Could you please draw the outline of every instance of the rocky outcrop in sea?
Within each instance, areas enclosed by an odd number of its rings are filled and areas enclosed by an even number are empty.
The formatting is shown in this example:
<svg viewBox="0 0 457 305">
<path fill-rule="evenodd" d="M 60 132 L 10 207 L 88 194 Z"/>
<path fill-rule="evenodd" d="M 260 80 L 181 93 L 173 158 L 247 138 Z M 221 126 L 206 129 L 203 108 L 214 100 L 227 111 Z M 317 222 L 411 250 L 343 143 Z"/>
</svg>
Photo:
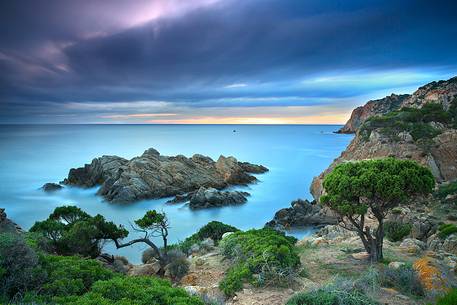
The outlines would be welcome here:
<svg viewBox="0 0 457 305">
<path fill-rule="evenodd" d="M 311 226 L 321 226 L 333 224 L 337 224 L 338 220 L 337 215 L 327 208 L 317 204 L 315 201 L 311 202 L 307 200 L 298 199 L 291 202 L 291 207 L 282 209 L 276 212 L 274 218 L 265 225 L 280 231 L 292 228 Z"/>
<path fill-rule="evenodd" d="M 189 158 L 182 155 L 174 156 L 162 156 L 157 150 L 150 148 L 140 156 L 129 160 L 116 156 L 104 156 L 93 159 L 91 163 L 79 168 L 70 169 L 68 176 L 63 182 L 64 184 L 82 187 L 92 187 L 100 185 L 99 194 L 109 201 L 114 202 L 131 202 L 146 199 L 160 198 L 179 195 L 197 191 L 201 187 L 212 188 L 220 190 L 231 185 L 245 185 L 258 181 L 252 174 L 264 173 L 268 171 L 266 167 L 245 162 L 239 162 L 236 158 L 220 156 L 216 162 L 209 157 L 197 154 Z"/>
<path fill-rule="evenodd" d="M 21 227 L 7 217 L 7 215 L 4 208 L 0 208 L 0 233 L 22 233 L 23 231 Z"/>
<path fill-rule="evenodd" d="M 411 131 L 398 131 L 397 125 L 389 129 L 382 125 L 382 121 L 375 122 L 365 121 L 372 116 L 368 115 L 362 121 L 367 122 L 360 127 L 354 123 L 362 118 L 355 119 L 351 117 L 350 121 L 346 124 L 357 131 L 356 135 L 347 148 L 327 169 L 318 176 L 314 178 L 311 187 L 311 192 L 317 201 L 323 192 L 322 183 L 324 178 L 337 164 L 348 161 L 388 157 L 414 160 L 430 169 L 438 182 L 452 181 L 457 179 L 457 132 L 456 117 L 453 124 L 445 124 L 428 118 L 426 123 L 422 123 L 418 128 Z M 456 115 L 452 112 L 453 103 L 457 104 L 457 76 L 447 81 L 433 82 L 420 88 L 413 94 L 403 99 L 400 105 L 395 109 L 401 109 L 406 107 L 416 109 L 422 109 L 425 105 L 433 103 L 441 105 L 444 111 L 448 112 L 450 117 Z M 421 133 L 427 135 L 422 137 Z M 406 123 L 400 120 L 399 123 Z"/>
</svg>

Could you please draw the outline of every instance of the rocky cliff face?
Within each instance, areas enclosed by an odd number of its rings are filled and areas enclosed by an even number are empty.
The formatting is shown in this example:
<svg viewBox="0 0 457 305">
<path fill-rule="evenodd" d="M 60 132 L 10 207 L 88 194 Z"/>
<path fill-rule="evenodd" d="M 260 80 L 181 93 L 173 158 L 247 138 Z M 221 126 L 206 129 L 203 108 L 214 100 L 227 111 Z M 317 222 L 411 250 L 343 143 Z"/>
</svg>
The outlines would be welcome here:
<svg viewBox="0 0 457 305">
<path fill-rule="evenodd" d="M 83 167 L 70 170 L 68 177 L 64 180 L 64 184 L 85 187 L 101 186 L 97 193 L 109 201 L 122 202 L 130 202 L 144 199 L 168 197 L 198 190 L 201 186 L 221 189 L 230 185 L 238 185 L 251 183 L 257 180 L 251 173 L 263 173 L 269 170 L 262 166 L 238 161 L 233 157 L 220 156 L 218 160 L 214 161 L 208 157 L 197 154 L 190 158 L 180 155 L 173 157 L 161 156 L 159 152 L 152 148 L 147 150 L 140 156 L 129 160 L 115 156 L 104 156 L 94 159 L 91 164 L 87 164 Z"/>
<path fill-rule="evenodd" d="M 430 120 L 420 126 L 428 132 L 427 137 L 418 139 L 416 135 L 406 131 L 398 132 L 397 127 L 389 129 L 384 125 L 370 124 L 365 124 L 362 128 L 357 130 L 357 134 L 344 152 L 323 172 L 318 176 L 314 178 L 311 187 L 311 192 L 317 201 L 323 192 L 322 183 L 324 178 L 337 164 L 348 161 L 387 157 L 394 157 L 402 159 L 412 159 L 430 168 L 438 182 L 451 181 L 457 179 L 457 116 L 452 107 L 457 107 L 457 76 L 447 81 L 433 82 L 420 88 L 413 94 L 403 99 L 398 109 L 408 107 L 421 109 L 429 103 L 441 104 L 444 110 L 446 110 L 453 121 L 447 124 Z M 363 130 L 366 125 L 370 125 L 370 133 Z"/>
<path fill-rule="evenodd" d="M 22 231 L 22 229 L 15 223 L 8 218 L 6 213 L 5 210 L 6 209 L 0 208 L 0 233 L 21 233 Z"/>
<path fill-rule="evenodd" d="M 393 110 L 398 109 L 402 102 L 411 95 L 399 95 L 393 94 L 381 99 L 369 101 L 363 106 L 358 107 L 354 109 L 349 120 L 347 122 L 337 133 L 355 133 L 358 128 L 370 117 L 376 115 L 380 115 L 385 114 Z"/>
</svg>

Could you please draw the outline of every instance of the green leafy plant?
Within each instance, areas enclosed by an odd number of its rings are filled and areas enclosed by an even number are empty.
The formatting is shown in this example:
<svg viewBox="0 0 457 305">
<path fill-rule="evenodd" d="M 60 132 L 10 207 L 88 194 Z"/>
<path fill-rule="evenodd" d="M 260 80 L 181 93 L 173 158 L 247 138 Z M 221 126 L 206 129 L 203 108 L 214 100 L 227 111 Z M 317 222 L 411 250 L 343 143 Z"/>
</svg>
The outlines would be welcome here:
<svg viewBox="0 0 457 305">
<path fill-rule="evenodd" d="M 96 281 L 101 280 L 107 280 L 116 276 L 116 274 L 101 265 L 98 261 L 91 259 L 85 259 L 73 256 L 66 256 L 44 255 L 40 258 L 40 262 L 47 274 L 47 278 L 46 283 L 44 283 L 40 294 L 50 297 L 59 296 L 81 295 L 89 290 Z"/>
<path fill-rule="evenodd" d="M 453 224 L 443 224 L 438 227 L 438 236 L 443 239 L 447 238 L 449 236 L 454 233 L 457 233 L 457 226 Z"/>
<path fill-rule="evenodd" d="M 411 134 L 414 141 L 430 139 L 440 134 L 442 132 L 430 124 L 432 122 L 437 122 L 452 128 L 457 128 L 457 102 L 455 99 L 448 111 L 444 110 L 442 105 L 438 103 L 429 103 L 420 108 L 409 108 L 405 107 L 399 110 L 393 111 L 381 116 L 374 116 L 365 121 L 359 130 L 363 140 L 368 140 L 373 130 L 378 129 L 384 135 L 395 141 L 399 140 L 398 134 L 405 131 Z"/>
<path fill-rule="evenodd" d="M 288 277 L 299 268 L 300 262 L 299 258 L 296 253 L 294 245 L 297 239 L 285 235 L 269 228 L 264 228 L 257 230 L 250 230 L 243 232 L 237 232 L 223 239 L 220 244 L 223 255 L 233 261 L 235 265 L 228 272 L 225 279 L 221 282 L 220 287 L 227 295 L 231 295 L 242 287 L 242 282 L 255 280 L 256 284 L 261 285 L 278 284 L 281 279 Z"/>
<path fill-rule="evenodd" d="M 15 233 L 0 233 L 0 298 L 3 297 L 9 299 L 18 294 L 22 294 L 41 285 L 47 276 L 40 266 L 38 256 L 32 248 L 28 246 L 22 236 Z"/>
<path fill-rule="evenodd" d="M 457 288 L 453 288 L 455 289 L 452 289 L 445 295 L 437 299 L 436 305 L 453 305 L 457 304 Z"/>
<path fill-rule="evenodd" d="M 342 222 L 342 226 L 357 233 L 361 240 L 372 261 L 380 261 L 383 257 L 384 219 L 389 211 L 415 197 L 431 193 L 434 186 L 434 178 L 430 170 L 410 160 L 400 160 L 392 158 L 341 163 L 325 177 L 323 185 L 326 192 L 320 199 L 321 203 L 327 206 L 340 215 Z M 377 222 L 377 228 L 372 230 L 364 223 L 369 209 L 372 213 Z"/>
<path fill-rule="evenodd" d="M 207 238 L 211 238 L 216 244 L 222 239 L 222 235 L 227 232 L 237 232 L 240 230 L 235 227 L 216 221 L 212 221 L 207 224 L 199 229 L 196 233 L 187 238 L 179 244 L 179 247 L 183 252 L 188 253 L 192 245 L 197 244 Z"/>
<path fill-rule="evenodd" d="M 386 234 L 387 239 L 393 242 L 401 241 L 402 240 L 411 233 L 412 225 L 408 223 L 403 223 L 395 221 L 386 221 L 384 224 L 385 236 Z"/>
<path fill-rule="evenodd" d="M 90 291 L 81 296 L 73 296 L 62 298 L 55 298 L 56 303 L 60 304 L 85 305 L 109 305 L 123 305 L 127 304 L 146 305 L 154 304 L 155 305 L 202 305 L 204 304 L 198 297 L 190 296 L 181 288 L 175 288 L 171 286 L 170 282 L 152 277 L 118 277 L 108 280 L 102 280 L 95 283 Z"/>
</svg>

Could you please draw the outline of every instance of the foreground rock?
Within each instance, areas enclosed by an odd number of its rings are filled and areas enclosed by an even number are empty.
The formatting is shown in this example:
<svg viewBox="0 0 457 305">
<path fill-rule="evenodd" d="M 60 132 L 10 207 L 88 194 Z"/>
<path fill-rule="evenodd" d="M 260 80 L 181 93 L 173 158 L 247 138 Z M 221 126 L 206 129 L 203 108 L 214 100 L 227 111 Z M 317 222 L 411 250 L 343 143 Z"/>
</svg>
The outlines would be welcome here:
<svg viewBox="0 0 457 305">
<path fill-rule="evenodd" d="M 266 226 L 279 230 L 286 230 L 293 227 L 316 226 L 335 224 L 338 222 L 337 216 L 327 208 L 305 200 L 298 199 L 291 203 L 291 207 L 282 209 L 275 213 L 274 219 L 267 223 Z"/>
<path fill-rule="evenodd" d="M 83 167 L 70 170 L 68 177 L 64 180 L 64 184 L 85 187 L 93 187 L 101 184 L 98 194 L 103 196 L 106 200 L 116 202 L 131 202 L 139 200 L 174 196 L 196 191 L 203 186 L 209 188 L 222 189 L 231 185 L 245 185 L 257 180 L 252 174 L 264 173 L 269 170 L 265 167 L 238 161 L 233 157 L 220 156 L 217 162 L 206 156 L 196 154 L 190 158 L 180 155 L 174 157 L 162 156 L 154 148 L 145 151 L 140 157 L 136 157 L 130 160 L 115 156 L 103 156 L 92 160 L 91 164 L 87 164 Z"/>
<path fill-rule="evenodd" d="M 317 201 L 322 194 L 322 183 L 324 178 L 334 167 L 340 163 L 349 161 L 389 157 L 414 160 L 430 169 L 438 182 L 451 181 L 457 179 L 457 130 L 455 126 L 432 121 L 427 123 L 429 129 L 438 131 L 436 135 L 430 137 L 414 140 L 412 135 L 407 132 L 396 133 L 392 135 L 386 134 L 386 128 L 369 125 L 370 133 L 358 129 L 355 137 L 346 149 L 323 173 L 313 179 L 311 187 L 311 192 Z M 457 76 L 447 81 L 433 82 L 420 88 L 413 94 L 403 99 L 400 105 L 394 109 L 400 109 L 404 107 L 421 108 L 430 103 L 441 104 L 445 111 L 450 111 L 452 103 L 457 103 Z M 361 125 L 354 121 L 364 121 L 373 115 L 382 113 L 374 112 L 358 119 L 351 118 L 347 124 L 351 125 L 351 130 L 356 129 Z"/>
<path fill-rule="evenodd" d="M 46 192 L 53 192 L 59 190 L 63 188 L 60 184 L 54 183 L 45 183 L 41 189 Z"/>
</svg>

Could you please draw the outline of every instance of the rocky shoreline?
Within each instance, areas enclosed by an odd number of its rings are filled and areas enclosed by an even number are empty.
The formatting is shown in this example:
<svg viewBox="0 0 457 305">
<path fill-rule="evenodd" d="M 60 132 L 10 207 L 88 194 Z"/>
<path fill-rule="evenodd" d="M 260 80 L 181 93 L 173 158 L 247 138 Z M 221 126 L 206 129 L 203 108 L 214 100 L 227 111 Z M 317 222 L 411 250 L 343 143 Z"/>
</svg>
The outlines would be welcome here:
<svg viewBox="0 0 457 305">
<path fill-rule="evenodd" d="M 190 158 L 180 155 L 172 157 L 168 156 L 162 156 L 157 150 L 150 148 L 140 156 L 129 160 L 116 156 L 104 156 L 93 159 L 91 163 L 79 168 L 70 169 L 68 176 L 62 184 L 87 188 L 101 185 L 98 194 L 111 202 L 132 202 L 144 199 L 153 199 L 174 196 L 181 196 L 187 193 L 196 192 L 202 187 L 220 190 L 233 185 L 245 185 L 256 182 L 257 178 L 251 174 L 260 174 L 269 171 L 265 166 L 243 162 L 239 162 L 236 158 L 220 156 L 216 162 L 209 157 L 197 154 Z M 228 198 L 241 194 L 223 194 Z M 238 197 L 237 202 L 242 200 Z"/>
</svg>

